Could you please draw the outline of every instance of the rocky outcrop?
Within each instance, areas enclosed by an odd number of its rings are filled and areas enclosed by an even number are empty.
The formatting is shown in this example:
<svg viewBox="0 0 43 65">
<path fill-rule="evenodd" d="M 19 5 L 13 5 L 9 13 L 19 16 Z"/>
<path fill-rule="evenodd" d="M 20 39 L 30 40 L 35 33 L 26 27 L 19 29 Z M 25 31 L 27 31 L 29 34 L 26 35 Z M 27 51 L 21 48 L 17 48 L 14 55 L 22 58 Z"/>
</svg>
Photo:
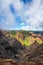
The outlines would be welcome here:
<svg viewBox="0 0 43 65">
<path fill-rule="evenodd" d="M 16 36 L 19 40 L 20 37 L 22 40 L 25 39 L 25 35 L 23 33 L 19 32 L 18 33 L 17 31 Z"/>
<path fill-rule="evenodd" d="M 25 47 L 21 45 L 21 43 L 15 38 L 13 39 L 9 37 L 11 36 L 5 37 L 5 34 L 4 36 L 3 31 L 1 31 L 2 33 L 1 32 L 0 43 L 0 58 L 11 58 L 15 59 L 19 61 L 20 60 L 18 60 L 23 53 L 25 53 Z M 7 36 L 9 34 L 8 32 Z"/>
<path fill-rule="evenodd" d="M 28 59 L 36 61 L 43 58 L 43 44 L 40 45 L 38 45 L 35 49 L 34 47 L 34 51 L 33 49 L 29 56 Z"/>
<path fill-rule="evenodd" d="M 10 36 L 9 32 L 0 30 L 0 38 L 3 37 L 10 37 Z"/>
</svg>

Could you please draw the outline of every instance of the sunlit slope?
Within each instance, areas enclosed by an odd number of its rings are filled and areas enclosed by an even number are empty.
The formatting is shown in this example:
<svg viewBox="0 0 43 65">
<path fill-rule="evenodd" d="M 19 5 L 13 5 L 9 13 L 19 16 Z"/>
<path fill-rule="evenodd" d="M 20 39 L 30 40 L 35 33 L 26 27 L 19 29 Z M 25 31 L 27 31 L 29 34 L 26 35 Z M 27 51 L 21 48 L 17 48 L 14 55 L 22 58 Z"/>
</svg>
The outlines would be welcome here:
<svg viewBox="0 0 43 65">
<path fill-rule="evenodd" d="M 24 32 L 20 31 L 22 32 L 18 31 L 20 32 L 16 31 L 18 32 L 12 32 L 11 35 L 12 38 L 16 38 L 22 45 L 29 46 L 34 43 L 35 43 L 35 40 L 38 44 L 42 44 L 43 42 L 43 36 L 36 34 L 32 32 L 28 32 L 22 31 Z"/>
</svg>

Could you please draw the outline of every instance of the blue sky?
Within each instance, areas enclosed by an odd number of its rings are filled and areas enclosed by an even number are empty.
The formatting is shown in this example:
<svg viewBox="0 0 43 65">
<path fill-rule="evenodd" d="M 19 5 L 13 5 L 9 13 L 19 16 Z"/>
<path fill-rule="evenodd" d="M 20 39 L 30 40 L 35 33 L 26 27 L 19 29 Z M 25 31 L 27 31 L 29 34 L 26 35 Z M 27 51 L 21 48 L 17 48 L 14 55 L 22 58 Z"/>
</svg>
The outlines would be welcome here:
<svg viewBox="0 0 43 65">
<path fill-rule="evenodd" d="M 0 29 L 5 30 L 26 30 L 39 31 L 43 31 L 43 0 L 0 0 Z"/>
</svg>

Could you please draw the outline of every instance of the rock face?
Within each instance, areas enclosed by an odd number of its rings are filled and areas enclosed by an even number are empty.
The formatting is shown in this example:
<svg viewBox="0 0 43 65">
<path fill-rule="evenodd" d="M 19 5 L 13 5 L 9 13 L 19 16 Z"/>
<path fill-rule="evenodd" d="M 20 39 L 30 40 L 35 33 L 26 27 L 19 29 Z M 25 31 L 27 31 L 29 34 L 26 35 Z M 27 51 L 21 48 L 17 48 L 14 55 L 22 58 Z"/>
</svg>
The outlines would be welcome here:
<svg viewBox="0 0 43 65">
<path fill-rule="evenodd" d="M 30 60 L 36 61 L 40 59 L 43 59 L 43 44 L 39 45 L 37 45 L 37 47 L 32 49 L 30 52 L 30 54 L 27 54 L 26 58 L 28 58 L 28 62 Z M 32 48 L 32 47 L 31 46 L 31 48 Z"/>
<path fill-rule="evenodd" d="M 0 37 L 10 37 L 10 36 L 9 32 L 0 30 Z"/>
<path fill-rule="evenodd" d="M 18 62 L 28 62 L 32 60 L 33 61 L 37 62 L 38 60 L 38 62 L 42 60 L 43 62 L 43 44 L 39 44 L 35 41 L 33 45 L 32 43 L 32 45 L 28 47 L 24 46 L 22 46 L 20 42 L 15 38 L 14 39 L 10 38 L 10 36 L 9 32 L 4 31 L 0 31 L 0 58 L 4 59 L 2 58 L 8 58 L 16 60 Z M 18 61 L 18 59 L 19 59 L 19 60 Z"/>
<path fill-rule="evenodd" d="M 23 33 L 19 32 L 18 33 L 17 31 L 16 36 L 18 39 L 21 38 L 23 40 L 25 37 Z"/>
<path fill-rule="evenodd" d="M 1 34 L 0 41 L 0 58 L 12 58 L 17 60 L 17 59 L 21 57 L 19 56 L 23 54 L 23 50 L 25 54 L 25 47 L 21 45 L 21 44 L 16 38 L 12 39 L 11 40 L 10 36 L 8 36 L 6 35 L 8 35 L 10 34 L 8 33 L 5 35 L 7 36 L 7 37 L 6 38 L 4 34 L 4 33 L 7 33 L 5 32 L 3 33 L 3 31 L 1 31 L 0 36 Z"/>
</svg>

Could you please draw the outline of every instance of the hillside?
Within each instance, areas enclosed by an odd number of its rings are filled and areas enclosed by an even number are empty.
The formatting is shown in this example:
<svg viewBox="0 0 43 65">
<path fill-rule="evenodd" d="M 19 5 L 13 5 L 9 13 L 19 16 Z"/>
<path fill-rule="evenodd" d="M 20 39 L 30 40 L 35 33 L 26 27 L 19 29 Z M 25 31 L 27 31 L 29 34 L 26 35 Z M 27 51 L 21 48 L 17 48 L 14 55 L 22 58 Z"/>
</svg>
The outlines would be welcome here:
<svg viewBox="0 0 43 65">
<path fill-rule="evenodd" d="M 43 36 L 42 32 L 39 32 L 39 35 L 37 31 L 35 34 L 35 32 L 23 31 L 15 31 L 13 32 L 14 31 L 10 32 L 10 36 L 13 38 L 15 38 L 21 42 L 23 44 L 21 45 L 29 46 L 35 42 L 36 41 L 38 42 L 36 43 L 42 44 L 43 42 Z"/>
<path fill-rule="evenodd" d="M 9 31 L 1 31 L 0 29 L 0 62 L 4 62 L 8 61 L 9 63 L 11 61 L 15 63 L 16 61 L 16 63 L 20 62 L 18 63 L 23 63 L 27 62 L 30 63 L 34 62 L 35 64 L 34 65 L 36 64 L 36 62 L 40 64 L 37 65 L 42 64 L 43 65 L 43 36 L 40 32 L 40 34 L 37 34 L 33 32 L 28 32 L 27 30 L 26 34 L 24 31 L 20 32 L 22 31 L 17 31 L 12 33 L 11 31 L 7 32 Z M 6 61 L 4 61 L 5 59 Z M 2 60 L 3 58 L 3 61 Z M 8 60 L 6 60 L 6 59 L 7 59 Z M 19 59 L 19 60 L 18 61 L 18 59 Z M 41 61 L 42 62 L 40 62 L 40 61 Z M 29 63 L 29 65 L 30 65 L 30 64 Z"/>
</svg>

